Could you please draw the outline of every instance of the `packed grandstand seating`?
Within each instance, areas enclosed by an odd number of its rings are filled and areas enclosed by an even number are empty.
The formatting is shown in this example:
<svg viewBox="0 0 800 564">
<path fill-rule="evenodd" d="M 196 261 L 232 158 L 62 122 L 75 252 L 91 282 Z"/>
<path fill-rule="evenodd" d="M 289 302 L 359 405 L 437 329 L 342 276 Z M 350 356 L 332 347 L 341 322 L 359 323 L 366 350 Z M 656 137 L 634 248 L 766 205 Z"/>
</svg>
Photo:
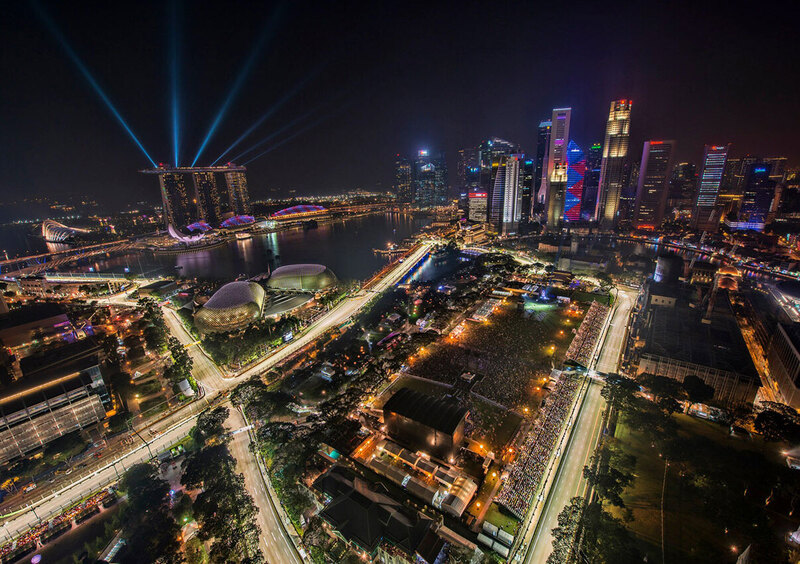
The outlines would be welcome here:
<svg viewBox="0 0 800 564">
<path fill-rule="evenodd" d="M 570 375 L 562 375 L 555 389 L 548 399 L 542 415 L 519 449 L 518 457 L 510 466 L 508 476 L 499 495 L 495 498 L 496 502 L 504 506 L 519 518 L 523 518 L 531 501 L 544 475 L 548 461 L 555 447 L 564 422 L 568 417 L 573 400 L 580 386 L 580 379 Z"/>
<path fill-rule="evenodd" d="M 603 325 L 610 308 L 594 301 L 583 320 L 565 356 L 565 360 L 571 360 L 585 367 L 588 367 L 598 339 L 602 330 Z"/>
<path fill-rule="evenodd" d="M 112 504 L 117 498 L 111 489 L 104 489 L 78 504 L 72 507 L 50 520 L 43 521 L 14 540 L 0 547 L 0 562 L 13 561 L 36 548 L 37 544 L 43 544 L 71 528 L 73 521 L 78 523 L 97 512 L 101 504 L 106 507 Z"/>
</svg>

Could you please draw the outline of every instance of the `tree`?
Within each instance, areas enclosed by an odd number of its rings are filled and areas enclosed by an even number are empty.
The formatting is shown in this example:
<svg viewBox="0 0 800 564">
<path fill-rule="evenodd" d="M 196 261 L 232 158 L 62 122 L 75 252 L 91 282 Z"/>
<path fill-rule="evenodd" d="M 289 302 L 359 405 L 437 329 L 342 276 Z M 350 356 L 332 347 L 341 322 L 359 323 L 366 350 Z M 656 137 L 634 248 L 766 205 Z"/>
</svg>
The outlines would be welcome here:
<svg viewBox="0 0 800 564">
<path fill-rule="evenodd" d="M 553 542 L 553 549 L 547 560 L 547 564 L 561 564 L 568 561 L 571 552 L 576 539 L 578 528 L 580 524 L 584 501 L 584 497 L 573 497 L 557 517 L 558 526 L 552 530 Z"/>
<path fill-rule="evenodd" d="M 206 443 L 208 439 L 215 437 L 219 438 L 225 432 L 224 423 L 227 419 L 229 415 L 228 407 L 220 406 L 211 410 L 207 410 L 201 413 L 197 420 L 196 425 L 192 432 L 192 436 L 196 443 L 201 446 Z"/>
<path fill-rule="evenodd" d="M 793 417 L 781 410 L 765 409 L 756 416 L 754 423 L 755 430 L 764 437 L 767 441 L 785 441 L 794 443 L 800 441 L 800 427 L 794 417 Z"/>
<path fill-rule="evenodd" d="M 650 391 L 656 398 L 670 397 L 676 400 L 680 400 L 686 398 L 686 392 L 678 381 L 674 379 L 666 377 L 644 373 L 639 375 L 636 379 L 639 383 Z"/>
<path fill-rule="evenodd" d="M 104 353 L 106 365 L 114 369 L 119 369 L 121 361 L 121 358 L 118 351 L 119 344 L 116 337 L 112 336 L 108 336 L 102 341 L 102 346 Z"/>
<path fill-rule="evenodd" d="M 714 394 L 714 388 L 706 384 L 705 382 L 695 375 L 690 375 L 685 377 L 682 386 L 686 392 L 689 400 L 693 403 L 703 403 L 711 399 Z"/>
</svg>

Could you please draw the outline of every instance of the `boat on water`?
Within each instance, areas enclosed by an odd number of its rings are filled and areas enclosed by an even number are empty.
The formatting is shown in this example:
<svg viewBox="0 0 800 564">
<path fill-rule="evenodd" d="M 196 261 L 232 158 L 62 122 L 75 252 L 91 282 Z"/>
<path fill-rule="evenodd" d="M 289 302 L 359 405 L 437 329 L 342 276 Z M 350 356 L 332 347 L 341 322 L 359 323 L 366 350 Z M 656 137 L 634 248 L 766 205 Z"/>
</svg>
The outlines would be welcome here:
<svg viewBox="0 0 800 564">
<path fill-rule="evenodd" d="M 252 234 L 250 233 L 244 232 L 240 232 L 235 234 L 235 238 L 238 240 L 247 240 L 252 239 Z"/>
</svg>

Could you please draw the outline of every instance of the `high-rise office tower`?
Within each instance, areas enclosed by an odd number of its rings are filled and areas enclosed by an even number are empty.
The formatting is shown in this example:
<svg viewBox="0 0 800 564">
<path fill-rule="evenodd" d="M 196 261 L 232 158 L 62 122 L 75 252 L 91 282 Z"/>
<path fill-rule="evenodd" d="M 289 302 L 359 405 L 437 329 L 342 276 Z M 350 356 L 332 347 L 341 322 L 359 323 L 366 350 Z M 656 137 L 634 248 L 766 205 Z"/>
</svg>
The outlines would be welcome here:
<svg viewBox="0 0 800 564">
<path fill-rule="evenodd" d="M 421 207 L 428 207 L 446 205 L 448 195 L 447 172 L 444 154 L 440 154 L 432 157 L 427 150 L 420 150 L 414 160 L 412 172 L 413 196 L 413 202 Z"/>
<path fill-rule="evenodd" d="M 534 198 L 536 203 L 540 204 L 544 204 L 544 192 L 542 189 L 543 175 L 546 168 L 549 151 L 550 134 L 552 125 L 551 121 L 543 121 L 539 123 L 537 135 L 537 142 L 535 162 L 533 184 L 535 192 Z"/>
<path fill-rule="evenodd" d="M 535 200 L 534 197 L 535 193 L 534 188 L 534 173 L 535 165 L 533 159 L 525 159 L 522 161 L 521 176 L 522 190 L 520 222 L 527 222 L 531 219 L 532 207 Z"/>
<path fill-rule="evenodd" d="M 693 208 L 696 199 L 695 194 L 695 190 L 697 183 L 696 165 L 694 163 L 684 162 L 675 165 L 669 183 L 669 192 L 667 206 L 669 211 L 678 212 L 683 215 L 690 212 Z"/>
<path fill-rule="evenodd" d="M 589 149 L 586 156 L 586 169 L 584 179 L 584 184 L 583 195 L 581 201 L 581 219 L 586 220 L 591 220 L 595 218 L 600 177 L 601 164 L 602 160 L 602 144 L 598 142 L 592 144 Z"/>
<path fill-rule="evenodd" d="M 468 199 L 468 220 L 476 222 L 483 223 L 487 221 L 488 201 L 487 203 L 488 195 L 486 192 L 469 192 Z"/>
<path fill-rule="evenodd" d="M 548 226 L 550 223 L 551 209 L 556 210 L 561 206 L 549 201 L 554 198 L 560 199 L 563 205 L 563 193 L 553 193 L 551 199 L 552 182 L 561 182 L 561 174 L 566 175 L 567 155 L 567 149 L 569 141 L 569 131 L 571 115 L 571 108 L 555 108 L 552 113 L 550 136 L 546 169 L 543 173 L 542 186 L 540 190 L 544 189 L 544 197 L 548 211 Z M 557 186 L 557 190 L 563 190 L 563 186 Z"/>
<path fill-rule="evenodd" d="M 236 170 L 224 173 L 226 182 L 228 201 L 228 211 L 236 216 L 243 215 L 250 215 L 251 209 L 245 170 Z"/>
<path fill-rule="evenodd" d="M 727 157 L 731 144 L 726 145 L 706 145 L 701 170 L 698 181 L 697 195 L 692 220 L 692 227 L 697 230 L 715 232 L 719 226 L 720 216 L 718 206 L 718 199 L 725 169 Z"/>
<path fill-rule="evenodd" d="M 604 140 L 597 205 L 596 217 L 602 228 L 611 229 L 617 220 L 620 199 L 625 183 L 625 167 L 629 149 L 630 121 L 632 105 L 632 100 L 620 99 L 611 102 Z"/>
<path fill-rule="evenodd" d="M 782 183 L 785 180 L 787 157 L 768 157 L 763 159 L 763 162 L 770 166 L 770 180 L 778 184 Z"/>
<path fill-rule="evenodd" d="M 523 157 L 518 155 L 505 155 L 500 157 L 495 177 L 495 184 L 491 195 L 490 222 L 498 232 L 506 235 L 516 232 L 521 217 L 522 195 L 522 177 L 521 177 Z"/>
<path fill-rule="evenodd" d="M 567 152 L 567 179 L 565 187 L 564 202 L 564 220 L 571 222 L 580 220 L 586 170 L 586 161 L 584 153 L 574 141 L 570 140 Z"/>
<path fill-rule="evenodd" d="M 466 193 L 475 190 L 479 187 L 479 174 L 475 174 L 479 169 L 479 150 L 475 147 L 462 148 L 458 150 L 457 179 L 457 191 Z"/>
<path fill-rule="evenodd" d="M 631 163 L 628 159 L 623 166 L 623 187 L 621 191 L 617 208 L 617 220 L 615 223 L 632 220 L 635 209 L 635 202 L 640 169 L 640 160 L 636 160 Z"/>
<path fill-rule="evenodd" d="M 651 229 L 657 229 L 663 221 L 669 189 L 668 184 L 672 170 L 675 141 L 651 141 L 645 142 L 639 172 L 635 206 L 635 213 L 633 223 L 636 228 Z"/>
<path fill-rule="evenodd" d="M 395 192 L 397 196 L 398 202 L 405 203 L 410 203 L 413 198 L 412 175 L 412 168 L 411 164 L 407 158 L 397 154 L 395 165 Z"/>
<path fill-rule="evenodd" d="M 775 194 L 776 183 L 771 179 L 772 169 L 770 164 L 762 162 L 750 164 L 745 174 L 745 181 L 742 202 L 738 215 L 738 220 L 734 222 L 729 222 L 729 226 L 734 229 L 745 229 L 763 231 Z"/>
<path fill-rule="evenodd" d="M 507 155 L 521 153 L 520 149 L 517 144 L 498 138 L 492 138 L 482 142 L 479 146 L 479 166 L 480 170 L 479 191 L 488 193 L 488 213 L 492 214 L 492 206 L 494 201 L 493 194 L 495 183 L 495 177 L 501 162 L 502 157 Z"/>
<path fill-rule="evenodd" d="M 189 195 L 186 185 L 184 174 L 176 172 L 159 174 L 159 180 L 161 189 L 163 208 L 163 215 L 165 226 L 171 225 L 180 228 L 195 222 L 194 206 Z"/>
<path fill-rule="evenodd" d="M 222 220 L 222 214 L 220 202 L 220 196 L 215 176 L 213 172 L 207 171 L 197 171 L 192 174 L 194 182 L 195 192 L 195 200 L 197 204 L 198 214 L 198 218 L 204 220 L 213 226 L 219 226 Z"/>
</svg>

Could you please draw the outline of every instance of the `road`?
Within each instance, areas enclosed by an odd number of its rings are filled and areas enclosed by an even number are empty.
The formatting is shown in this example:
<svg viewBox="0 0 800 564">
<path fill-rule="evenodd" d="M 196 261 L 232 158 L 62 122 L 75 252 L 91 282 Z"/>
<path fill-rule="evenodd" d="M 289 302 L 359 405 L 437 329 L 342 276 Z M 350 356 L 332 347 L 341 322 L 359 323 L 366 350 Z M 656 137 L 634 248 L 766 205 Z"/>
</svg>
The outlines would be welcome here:
<svg viewBox="0 0 800 564">
<path fill-rule="evenodd" d="M 243 474 L 246 488 L 252 497 L 259 510 L 256 518 L 261 531 L 261 540 L 260 547 L 268 563 L 283 563 L 302 564 L 302 559 L 298 554 L 292 541 L 282 524 L 273 500 L 267 490 L 265 482 L 261 474 L 255 454 L 250 450 L 251 436 L 249 432 L 239 432 L 233 436 L 229 444 L 230 451 L 237 462 L 237 471 Z M 244 428 L 246 423 L 240 411 L 236 409 L 231 409 L 227 425 L 232 430 Z"/>
<path fill-rule="evenodd" d="M 338 326 L 357 313 L 374 297 L 399 282 L 430 249 L 430 244 L 423 244 L 368 291 L 362 290 L 341 302 L 315 322 L 299 337 L 254 366 L 233 377 L 227 377 L 195 342 L 173 310 L 164 308 L 164 317 L 171 334 L 176 337 L 186 346 L 193 361 L 193 375 L 206 391 L 206 400 L 210 401 L 220 392 L 233 388 L 245 379 L 268 370 L 303 348 L 331 328 Z M 47 519 L 84 497 L 116 481 L 118 471 L 123 472 L 125 468 L 151 458 L 144 443 L 140 443 L 129 452 L 121 453 L 90 474 L 79 478 L 71 476 L 70 483 L 46 498 L 36 502 L 32 509 L 12 517 L 3 524 L 1 539 L 10 539 L 38 523 L 40 519 Z M 174 415 L 157 428 L 163 433 L 149 444 L 153 454 L 164 450 L 188 434 L 204 401 L 193 404 L 193 408 L 181 419 L 179 414 Z M 286 532 L 278 520 L 261 523 L 263 536 L 268 539 L 277 529 L 283 536 Z M 252 471 L 248 489 L 254 498 L 258 498 L 264 481 L 254 481 Z M 237 462 L 246 466 L 248 462 L 241 456 L 250 452 L 246 449 L 235 454 Z M 134 305 L 121 296 L 107 301 L 128 305 Z M 272 501 L 261 496 L 257 503 L 262 508 Z M 294 547 L 284 546 L 283 551 L 292 552 Z M 291 560 L 276 559 L 269 562 L 282 562 Z"/>
<path fill-rule="evenodd" d="M 600 393 L 602 384 L 592 379 L 585 395 L 568 443 L 560 460 L 535 527 L 531 531 L 531 539 L 525 539 L 528 549 L 523 561 L 527 564 L 544 564 L 552 551 L 552 529 L 558 526 L 557 519 L 559 513 L 569 502 L 572 497 L 585 495 L 587 486 L 583 473 L 583 467 L 587 465 L 601 435 L 602 427 L 602 413 L 605 408 L 605 402 Z M 626 340 L 627 326 L 631 310 L 637 300 L 637 291 L 620 288 L 612 316 L 597 357 L 595 369 L 604 373 L 617 372 L 621 353 Z"/>
</svg>

